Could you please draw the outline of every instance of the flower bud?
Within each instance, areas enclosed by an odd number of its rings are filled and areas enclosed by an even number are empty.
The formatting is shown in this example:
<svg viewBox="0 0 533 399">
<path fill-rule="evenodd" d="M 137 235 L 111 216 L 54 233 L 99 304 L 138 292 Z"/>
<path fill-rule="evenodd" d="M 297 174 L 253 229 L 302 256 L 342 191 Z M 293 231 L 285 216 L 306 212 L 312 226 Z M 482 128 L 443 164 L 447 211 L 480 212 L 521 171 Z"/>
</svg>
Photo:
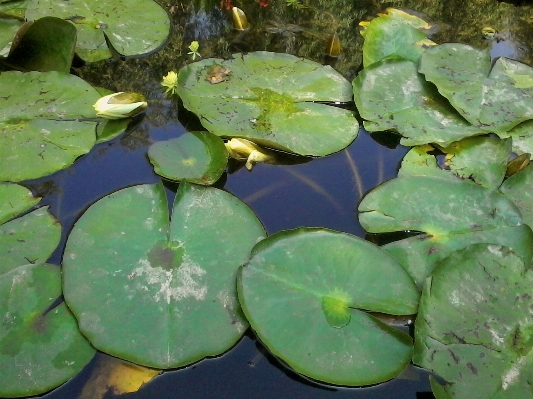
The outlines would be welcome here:
<svg viewBox="0 0 533 399">
<path fill-rule="evenodd" d="M 252 170 L 254 164 L 258 162 L 275 163 L 275 154 L 268 150 L 262 148 L 249 140 L 238 138 L 233 138 L 226 143 L 225 144 L 226 148 L 230 156 L 238 160 L 247 160 L 245 165 L 248 170 Z"/>
<path fill-rule="evenodd" d="M 145 97 L 140 94 L 132 92 L 120 92 L 112 94 L 100 98 L 93 106 L 96 111 L 96 116 L 108 119 L 119 119 L 133 116 L 141 112 L 146 109 L 148 105 Z"/>
</svg>

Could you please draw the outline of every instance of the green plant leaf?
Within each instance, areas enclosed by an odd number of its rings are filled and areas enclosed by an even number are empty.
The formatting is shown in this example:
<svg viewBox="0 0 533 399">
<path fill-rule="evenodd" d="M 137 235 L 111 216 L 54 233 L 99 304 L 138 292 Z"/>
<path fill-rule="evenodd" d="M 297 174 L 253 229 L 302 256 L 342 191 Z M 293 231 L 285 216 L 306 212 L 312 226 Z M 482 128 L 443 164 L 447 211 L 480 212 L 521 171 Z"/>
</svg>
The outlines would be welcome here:
<svg viewBox="0 0 533 399">
<path fill-rule="evenodd" d="M 524 222 L 533 227 L 533 165 L 531 164 L 524 169 L 505 180 L 499 190 L 517 206 L 523 216 Z"/>
<path fill-rule="evenodd" d="M 390 59 L 375 63 L 361 71 L 353 81 L 354 99 L 361 117 L 366 120 L 364 124 L 365 128 L 370 131 L 394 130 L 403 136 L 401 143 L 408 146 L 430 143 L 436 143 L 442 146 L 448 145 L 463 138 L 483 133 L 483 129 L 471 125 L 454 109 L 450 105 L 447 99 L 441 96 L 432 84 L 425 81 L 423 75 L 418 73 L 416 64 L 411 61 L 395 59 Z"/>
<path fill-rule="evenodd" d="M 278 233 L 260 242 L 254 247 L 250 261 L 242 268 L 238 278 L 239 299 L 249 322 L 264 345 L 296 371 L 311 378 L 333 384 L 353 386 L 373 384 L 393 378 L 408 364 L 411 354 L 411 340 L 408 335 L 383 323 L 364 310 L 392 314 L 407 315 L 417 312 L 418 292 L 412 280 L 399 264 L 378 247 L 351 235 L 324 229 L 301 228 Z"/>
<path fill-rule="evenodd" d="M 175 139 L 157 142 L 151 145 L 148 151 L 148 155 L 156 173 L 166 178 L 179 181 L 184 180 L 197 184 L 210 185 L 216 182 L 222 174 L 227 164 L 228 154 L 222 140 L 218 137 L 208 132 L 188 132 Z"/>
<path fill-rule="evenodd" d="M 420 176 L 439 177 L 453 180 L 457 180 L 457 176 L 444 169 L 440 168 L 434 155 L 428 154 L 436 149 L 430 145 L 422 145 L 413 147 L 409 150 L 402 160 L 401 166 L 398 172 L 398 177 Z"/>
<path fill-rule="evenodd" d="M 19 28 L 24 24 L 17 19 L 13 18 L 0 18 L 0 55 L 8 56 L 7 55 L 14 37 Z"/>
<path fill-rule="evenodd" d="M 47 16 L 53 16 L 72 21 L 78 30 L 78 39 L 76 51 L 80 57 L 89 62 L 92 62 L 112 57 L 106 43 L 106 37 L 117 52 L 125 56 L 141 55 L 152 52 L 162 45 L 168 36 L 170 27 L 170 22 L 165 10 L 154 1 L 140 0 L 115 0 L 103 3 L 98 0 L 73 0 L 66 3 L 61 0 L 37 0 L 30 3 L 26 11 L 26 20 L 34 20 Z"/>
<path fill-rule="evenodd" d="M 86 153 L 92 148 L 95 142 L 95 122 L 77 120 L 94 117 L 94 110 L 92 106 L 99 97 L 98 93 L 87 83 L 75 76 L 56 72 L 32 72 L 24 73 L 13 71 L 0 73 L 0 86 L 6 95 L 0 97 L 0 181 L 19 181 L 44 176 L 71 165 L 77 157 Z"/>
<path fill-rule="evenodd" d="M 0 314 L 3 322 L 0 331 L 0 397 L 22 397 L 38 395 L 57 387 L 78 373 L 93 357 L 95 350 L 80 333 L 75 319 L 69 311 L 64 302 L 50 309 L 61 293 L 61 273 L 59 267 L 47 264 L 29 264 L 0 275 Z"/>
<path fill-rule="evenodd" d="M 533 68 L 519 62 L 500 57 L 491 69 L 490 55 L 488 51 L 482 50 L 477 50 L 470 46 L 456 43 L 448 43 L 428 49 L 420 58 L 420 72 L 424 74 L 426 79 L 436 85 L 441 93 L 472 125 L 479 126 L 484 130 L 497 133 L 506 132 L 520 123 L 533 118 L 533 84 L 527 82 L 533 81 Z"/>
<path fill-rule="evenodd" d="M 182 182 L 176 196 L 170 225 L 165 191 L 162 184 L 136 186 L 120 190 L 101 199 L 91 206 L 76 223 L 68 239 L 63 259 L 64 287 L 65 299 L 79 321 L 80 329 L 97 348 L 114 356 L 154 368 L 172 368 L 187 365 L 208 356 L 218 355 L 234 345 L 248 326 L 236 299 L 235 279 L 238 267 L 247 261 L 251 249 L 256 242 L 265 236 L 264 228 L 250 209 L 231 194 L 214 188 L 194 185 Z"/>
<path fill-rule="evenodd" d="M 17 40 L 11 49 L 6 61 L 9 65 L 14 67 L 19 70 L 28 71 L 55 71 L 69 73 L 76 43 L 76 29 L 72 24 L 62 19 L 54 17 L 44 17 L 32 23 Z"/>
<path fill-rule="evenodd" d="M 516 206 L 502 194 L 482 187 L 473 182 L 447 179 L 438 177 L 414 176 L 393 179 L 379 186 L 364 197 L 359 206 L 359 221 L 365 230 L 372 233 L 388 232 L 410 230 L 424 232 L 436 238 L 444 238 L 451 233 L 464 233 L 507 226 L 510 227 L 522 225 L 522 217 Z"/>
<path fill-rule="evenodd" d="M 46 207 L 42 207 L 16 219 L 0 225 L 0 257 L 2 260 L 0 264 L 0 275 L 15 268 L 29 263 L 33 264 L 46 262 L 59 243 L 61 236 L 61 226 L 54 217 L 49 214 Z"/>
<path fill-rule="evenodd" d="M 349 145 L 357 137 L 358 125 L 351 111 L 316 102 L 349 102 L 352 95 L 349 82 L 330 67 L 287 54 L 278 54 L 266 52 L 255 52 L 244 55 L 236 54 L 231 60 L 208 59 L 188 65 L 180 70 L 178 76 L 178 94 L 182 99 L 185 107 L 198 115 L 203 125 L 211 132 L 219 136 L 245 138 L 262 145 L 302 155 L 324 156 L 338 151 Z"/>
<path fill-rule="evenodd" d="M 0 224 L 29 209 L 40 201 L 41 198 L 33 196 L 31 191 L 22 185 L 0 182 Z"/>
<path fill-rule="evenodd" d="M 522 260 L 506 247 L 483 244 L 475 244 L 465 249 L 455 252 L 439 264 L 425 284 L 415 325 L 415 352 L 413 358 L 414 363 L 435 372 L 448 383 L 437 389 L 441 398 L 444 391 L 452 398 L 476 399 L 533 398 L 530 383 L 533 373 L 531 350 L 533 346 L 533 324 L 531 320 L 531 309 L 533 305 L 531 290 L 533 279 L 529 263 L 525 266 Z"/>
</svg>

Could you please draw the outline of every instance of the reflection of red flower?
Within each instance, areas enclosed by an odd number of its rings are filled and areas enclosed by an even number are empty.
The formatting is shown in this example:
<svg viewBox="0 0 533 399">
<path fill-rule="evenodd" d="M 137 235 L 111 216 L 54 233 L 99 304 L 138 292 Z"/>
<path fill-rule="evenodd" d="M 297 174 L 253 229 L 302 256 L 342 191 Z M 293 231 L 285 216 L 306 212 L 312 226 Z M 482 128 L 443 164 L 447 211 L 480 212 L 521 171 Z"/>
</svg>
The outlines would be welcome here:
<svg viewBox="0 0 533 399">
<path fill-rule="evenodd" d="M 267 7 L 269 4 L 268 0 L 259 0 L 259 3 L 260 7 Z"/>
<path fill-rule="evenodd" d="M 232 0 L 221 0 L 220 5 L 221 8 L 226 8 L 224 9 L 229 10 L 233 7 L 232 3 Z"/>
</svg>

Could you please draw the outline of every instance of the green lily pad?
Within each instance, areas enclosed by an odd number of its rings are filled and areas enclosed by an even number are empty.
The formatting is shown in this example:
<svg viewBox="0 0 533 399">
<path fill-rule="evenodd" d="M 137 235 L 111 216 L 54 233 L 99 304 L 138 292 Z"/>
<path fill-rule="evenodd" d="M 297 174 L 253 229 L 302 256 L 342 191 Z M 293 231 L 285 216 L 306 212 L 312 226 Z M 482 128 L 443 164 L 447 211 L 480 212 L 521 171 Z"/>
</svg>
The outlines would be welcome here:
<svg viewBox="0 0 533 399">
<path fill-rule="evenodd" d="M 32 72 L 24 73 L 13 71 L 0 73 L 0 86 L 6 95 L 0 97 L 0 181 L 18 181 L 40 177 L 70 166 L 76 158 L 88 152 L 95 143 L 95 122 L 77 120 L 94 117 L 93 105 L 99 97 L 98 93 L 87 83 L 75 76 L 56 72 Z"/>
<path fill-rule="evenodd" d="M 444 169 L 440 168 L 434 155 L 429 154 L 430 152 L 435 151 L 435 148 L 430 145 L 422 145 L 413 147 L 409 150 L 402 160 L 401 166 L 398 172 L 398 177 L 421 176 L 430 176 L 450 179 L 453 180 L 457 180 L 457 176 Z"/>
<path fill-rule="evenodd" d="M 302 155 L 324 156 L 338 151 L 346 147 L 357 137 L 358 124 L 351 111 L 316 102 L 350 102 L 352 95 L 349 82 L 330 67 L 287 54 L 278 54 L 267 52 L 255 52 L 244 55 L 236 53 L 231 60 L 208 59 L 188 65 L 180 70 L 178 76 L 178 94 L 182 99 L 185 107 L 199 116 L 202 123 L 210 132 L 222 137 L 241 137 L 262 145 Z"/>
<path fill-rule="evenodd" d="M 64 287 L 65 299 L 78 320 L 81 331 L 99 349 L 114 356 L 154 368 L 172 368 L 187 365 L 208 356 L 218 355 L 234 345 L 248 326 L 237 302 L 235 282 L 238 267 L 247 261 L 253 245 L 265 236 L 264 228 L 250 209 L 231 194 L 214 188 L 193 185 L 182 181 L 177 194 L 170 223 L 166 196 L 163 184 L 134 186 L 111 194 L 93 204 L 76 223 L 68 239 L 63 259 Z"/>
<path fill-rule="evenodd" d="M 440 93 L 472 124 L 492 132 L 506 132 L 520 123 L 533 118 L 533 68 L 521 63 L 501 57 L 495 63 L 491 69 L 490 53 L 485 50 L 477 50 L 467 45 L 452 43 L 447 43 L 427 50 L 420 58 L 420 72 L 425 75 L 426 80 L 434 83 L 438 88 Z"/>
<path fill-rule="evenodd" d="M 9 52 L 10 47 L 14 37 L 19 28 L 23 25 L 23 22 L 15 18 L 0 18 L 0 56 L 7 56 Z"/>
<path fill-rule="evenodd" d="M 533 325 L 531 321 L 533 302 L 531 291 L 533 280 L 530 264 L 524 265 L 523 261 L 506 247 L 482 244 L 477 244 L 452 254 L 439 265 L 425 284 L 415 325 L 415 352 L 413 358 L 414 363 L 433 371 L 445 380 L 446 384 L 438 389 L 440 397 L 478 399 L 533 398 L 530 382 L 533 377 L 532 357 L 533 339 Z"/>
<path fill-rule="evenodd" d="M 416 64 L 411 61 L 394 59 L 388 59 L 373 64 L 359 73 L 353 82 L 354 99 L 361 116 L 365 120 L 364 127 L 369 131 L 396 130 L 402 137 L 401 143 L 409 146 L 430 143 L 436 143 L 442 146 L 446 146 L 463 138 L 483 133 L 483 128 L 473 126 L 469 123 L 449 104 L 448 100 L 440 95 L 432 84 L 426 82 L 423 76 L 418 73 Z"/>
<path fill-rule="evenodd" d="M 33 264 L 46 262 L 59 243 L 61 236 L 61 226 L 53 216 L 47 211 L 48 207 L 42 207 L 30 213 L 0 225 L 0 256 L 2 260 L 0 263 L 0 275 L 15 268 L 29 263 Z"/>
<path fill-rule="evenodd" d="M 51 17 L 44 17 L 32 23 L 17 40 L 11 48 L 9 55 L 6 60 L 9 65 L 19 70 L 27 71 L 31 70 L 38 71 L 55 71 L 69 73 L 76 43 L 76 29 L 72 24 L 59 18 Z"/>
<path fill-rule="evenodd" d="M 117 137 L 121 134 L 127 129 L 129 124 L 131 120 L 130 118 L 124 118 L 122 119 L 107 119 L 97 125 L 96 131 L 97 139 L 95 145 L 103 142 L 109 141 Z"/>
<path fill-rule="evenodd" d="M 500 139 L 496 137 L 470 137 L 454 143 L 442 150 L 446 153 L 447 165 L 453 173 L 462 178 L 470 178 L 479 184 L 487 188 L 496 189 L 500 186 L 505 176 L 507 166 L 511 153 L 512 139 Z"/>
<path fill-rule="evenodd" d="M 524 222 L 533 227 L 533 163 L 524 168 L 524 169 L 505 180 L 499 190 L 517 206 L 523 216 Z"/>
<path fill-rule="evenodd" d="M 427 233 L 434 237 L 444 237 L 452 233 L 456 234 L 502 227 L 506 226 L 510 227 L 522 225 L 522 217 L 516 206 L 502 194 L 485 188 L 469 181 L 452 180 L 444 178 L 421 176 L 412 176 L 393 179 L 379 186 L 364 197 L 359 206 L 359 221 L 366 231 L 373 233 L 413 230 Z"/>
<path fill-rule="evenodd" d="M 29 209 L 40 201 L 41 198 L 33 196 L 31 191 L 25 187 L 17 184 L 15 184 L 0 182 L 0 224 Z"/>
<path fill-rule="evenodd" d="M 363 46 L 363 64 L 365 68 L 376 62 L 380 61 L 388 57 L 397 57 L 417 62 L 426 47 L 433 44 L 427 37 L 427 35 L 418 28 L 430 28 L 429 24 L 417 17 L 396 9 L 388 9 L 388 14 L 382 14 L 378 17 L 371 20 L 362 33 L 365 40 Z"/>
<path fill-rule="evenodd" d="M 373 384 L 393 378 L 409 363 L 411 354 L 411 340 L 408 335 L 383 323 L 364 311 L 403 315 L 413 314 L 417 311 L 418 291 L 412 280 L 399 264 L 378 247 L 351 235 L 324 229 L 300 228 L 278 233 L 260 242 L 254 247 L 250 261 L 242 268 L 238 278 L 239 299 L 245 314 L 253 329 L 266 347 L 296 371 L 311 378 L 333 384 L 352 386 Z"/>
<path fill-rule="evenodd" d="M 223 141 L 218 137 L 208 132 L 186 132 L 185 134 L 175 139 L 157 142 L 150 146 L 148 153 L 150 161 L 153 165 L 156 173 L 166 178 L 179 181 L 184 180 L 197 184 L 210 185 L 216 182 L 223 173 L 227 163 L 228 155 Z"/>
<path fill-rule="evenodd" d="M 95 353 L 94 349 L 80 333 L 75 319 L 63 302 L 52 309 L 49 309 L 61 294 L 61 272 L 59 267 L 47 264 L 29 264 L 0 275 L 0 314 L 3 322 L 0 331 L 0 397 L 22 397 L 38 395 L 57 387 L 78 373 L 91 359 Z"/>
<path fill-rule="evenodd" d="M 53 16 L 73 21 L 78 31 L 78 39 L 76 51 L 80 57 L 89 62 L 93 62 L 111 57 L 111 52 L 107 49 L 106 37 L 117 52 L 125 56 L 141 55 L 152 52 L 162 45 L 168 36 L 170 28 L 170 22 L 165 10 L 154 1 L 146 0 L 114 0 L 103 3 L 98 0 L 74 0 L 66 2 L 62 0 L 35 0 L 30 3 L 26 11 L 26 20 L 34 20 L 47 16 Z"/>
</svg>

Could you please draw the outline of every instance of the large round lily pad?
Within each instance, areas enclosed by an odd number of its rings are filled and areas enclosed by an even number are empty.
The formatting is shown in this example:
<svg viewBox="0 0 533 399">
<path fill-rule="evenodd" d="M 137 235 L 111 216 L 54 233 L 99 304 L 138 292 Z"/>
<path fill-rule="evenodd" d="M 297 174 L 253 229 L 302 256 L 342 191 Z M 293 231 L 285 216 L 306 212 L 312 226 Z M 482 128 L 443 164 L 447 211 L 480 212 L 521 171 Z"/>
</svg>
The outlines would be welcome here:
<svg viewBox="0 0 533 399">
<path fill-rule="evenodd" d="M 393 378 L 409 363 L 411 354 L 411 340 L 408 335 L 383 323 L 364 310 L 404 316 L 417 312 L 418 292 L 412 280 L 399 264 L 378 247 L 356 237 L 343 233 L 322 229 L 301 228 L 275 234 L 255 246 L 250 261 L 241 270 L 238 280 L 239 299 L 246 316 L 255 332 L 269 350 L 298 372 L 314 379 L 334 384 L 353 386 L 372 384 Z"/>
<path fill-rule="evenodd" d="M 231 194 L 214 188 L 194 185 L 182 182 L 177 193 L 170 224 L 165 190 L 162 184 L 136 186 L 124 189 L 107 196 L 92 205 L 76 223 L 68 239 L 63 259 L 64 285 L 65 299 L 78 319 L 81 330 L 98 349 L 117 357 L 154 368 L 171 368 L 186 365 L 208 356 L 218 355 L 234 345 L 248 326 L 237 302 L 235 282 L 238 267 L 248 260 L 250 251 L 254 244 L 265 236 L 264 228 L 250 209 Z"/>
<path fill-rule="evenodd" d="M 435 270 L 425 285 L 415 326 L 415 352 L 412 360 L 418 365 L 430 369 L 445 380 L 446 384 L 442 388 L 433 380 L 440 399 L 486 399 L 533 398 L 530 381 L 533 377 L 532 357 L 533 339 L 533 298 L 531 291 L 533 280 L 530 264 L 524 265 L 523 261 L 506 247 L 482 244 L 476 244 L 449 256 Z"/>
<path fill-rule="evenodd" d="M 61 294 L 61 274 L 59 266 L 45 264 L 29 264 L 15 269 L 0 276 L 0 316 L 3 324 L 0 332 L 0 397 L 23 397 L 37 395 L 48 391 L 60 385 L 75 375 L 91 360 L 95 351 L 80 332 L 75 319 L 64 303 L 49 309 Z"/>
<path fill-rule="evenodd" d="M 53 16 L 69 20 L 74 23 L 78 31 L 78 37 L 76 51 L 83 59 L 93 62 L 111 57 L 111 53 L 108 49 L 106 42 L 106 37 L 115 50 L 122 55 L 128 56 L 145 54 L 154 51 L 163 44 L 169 34 L 170 22 L 165 10 L 155 2 L 150 0 L 112 0 L 104 2 L 97 0 L 74 0 L 66 2 L 62 0 L 36 0 L 31 2 L 26 10 L 25 19 L 34 20 L 47 16 Z"/>
<path fill-rule="evenodd" d="M 351 111 L 315 102 L 349 102 L 352 96 L 350 84 L 344 77 L 330 67 L 287 54 L 279 54 L 267 52 L 255 52 L 244 55 L 235 53 L 233 60 L 208 59 L 188 65 L 180 70 L 178 77 L 178 94 L 182 99 L 185 107 L 198 115 L 203 125 L 214 134 L 226 137 L 242 137 L 263 145 L 303 155 L 324 156 L 345 148 L 357 137 L 358 124 Z"/>
<path fill-rule="evenodd" d="M 71 165 L 77 157 L 90 151 L 96 141 L 95 130 L 96 122 L 80 121 L 78 119 L 94 117 L 94 110 L 92 106 L 99 97 L 98 93 L 87 83 L 76 76 L 55 72 L 31 72 L 25 73 L 10 71 L 0 74 L 0 86 L 6 95 L 0 96 L 0 181 L 19 181 L 44 176 Z"/>
</svg>

